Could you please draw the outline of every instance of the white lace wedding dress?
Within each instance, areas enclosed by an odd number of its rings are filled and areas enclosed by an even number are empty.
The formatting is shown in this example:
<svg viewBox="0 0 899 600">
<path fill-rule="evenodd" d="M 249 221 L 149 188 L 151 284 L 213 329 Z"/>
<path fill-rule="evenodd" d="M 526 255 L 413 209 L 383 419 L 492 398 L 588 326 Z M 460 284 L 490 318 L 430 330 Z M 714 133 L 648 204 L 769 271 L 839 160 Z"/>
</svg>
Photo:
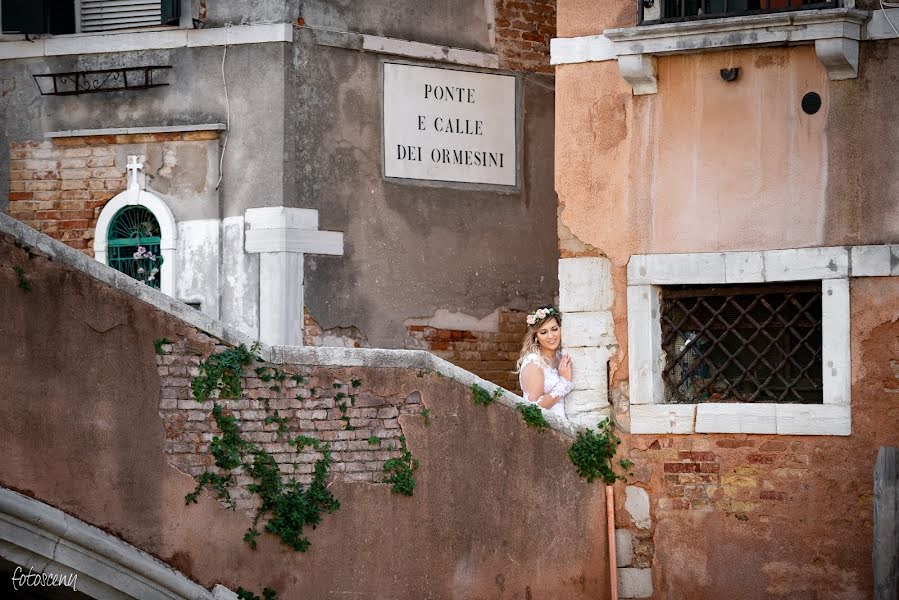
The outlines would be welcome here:
<svg viewBox="0 0 899 600">
<path fill-rule="evenodd" d="M 525 401 L 534 402 L 536 403 L 538 399 L 530 399 L 526 391 L 524 391 L 524 370 L 528 365 L 534 364 L 542 368 L 544 380 L 544 389 L 543 393 L 559 398 L 559 401 L 549 409 L 546 410 L 564 419 L 566 417 L 564 409 L 564 398 L 573 388 L 573 384 L 569 381 L 561 377 L 557 369 L 550 367 L 544 365 L 536 353 L 532 353 L 525 356 L 521 364 L 519 375 L 519 384 L 523 392 Z"/>
</svg>

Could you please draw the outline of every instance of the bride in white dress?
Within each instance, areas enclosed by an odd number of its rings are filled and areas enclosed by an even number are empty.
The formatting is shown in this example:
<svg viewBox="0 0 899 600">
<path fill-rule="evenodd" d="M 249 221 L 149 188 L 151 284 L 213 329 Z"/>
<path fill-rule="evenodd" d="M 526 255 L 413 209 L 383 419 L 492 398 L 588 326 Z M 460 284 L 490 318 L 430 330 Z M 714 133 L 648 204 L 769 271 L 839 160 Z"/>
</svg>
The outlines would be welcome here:
<svg viewBox="0 0 899 600">
<path fill-rule="evenodd" d="M 563 398 L 573 389 L 572 380 L 572 366 L 570 356 L 561 354 L 561 327 L 562 317 L 558 310 L 551 306 L 543 306 L 527 316 L 528 327 L 518 363 L 519 381 L 525 400 L 534 403 L 562 418 L 566 418 Z"/>
</svg>

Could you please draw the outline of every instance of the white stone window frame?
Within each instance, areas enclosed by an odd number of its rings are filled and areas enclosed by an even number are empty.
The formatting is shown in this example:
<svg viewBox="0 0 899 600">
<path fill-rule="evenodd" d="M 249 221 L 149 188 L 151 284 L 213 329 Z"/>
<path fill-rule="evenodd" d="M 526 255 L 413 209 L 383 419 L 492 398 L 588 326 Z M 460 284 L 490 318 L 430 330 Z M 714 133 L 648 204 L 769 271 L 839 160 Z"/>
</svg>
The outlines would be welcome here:
<svg viewBox="0 0 899 600">
<path fill-rule="evenodd" d="M 858 262 L 859 275 L 890 275 L 891 246 L 863 247 L 827 247 L 745 252 L 635 255 L 629 260 L 627 293 L 628 319 L 630 403 L 630 432 L 636 434 L 734 433 L 847 436 L 851 434 L 851 377 L 849 288 L 850 256 Z M 664 358 L 661 346 L 660 299 L 661 286 L 810 281 L 822 281 L 822 366 L 823 404 L 728 403 L 666 404 L 662 373 Z"/>
<path fill-rule="evenodd" d="M 125 206 L 143 206 L 153 214 L 160 226 L 160 251 L 163 261 L 160 271 L 160 291 L 171 297 L 175 297 L 175 276 L 177 268 L 177 225 L 172 211 L 164 201 L 153 193 L 140 189 L 130 188 L 111 199 L 102 209 L 95 227 L 95 235 L 93 248 L 95 260 L 107 265 L 108 231 L 113 217 Z"/>
</svg>

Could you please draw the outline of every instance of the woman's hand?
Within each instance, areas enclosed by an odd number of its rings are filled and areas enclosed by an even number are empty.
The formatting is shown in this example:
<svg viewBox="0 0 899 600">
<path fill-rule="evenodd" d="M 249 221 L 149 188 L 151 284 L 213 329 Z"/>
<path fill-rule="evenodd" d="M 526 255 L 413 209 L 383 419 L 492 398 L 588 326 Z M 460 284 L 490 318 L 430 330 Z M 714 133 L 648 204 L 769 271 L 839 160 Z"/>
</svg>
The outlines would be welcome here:
<svg viewBox="0 0 899 600">
<path fill-rule="evenodd" d="M 569 355 L 566 354 L 562 356 L 558 369 L 560 376 L 569 381 L 573 380 L 572 379 L 572 365 L 571 360 Z"/>
</svg>

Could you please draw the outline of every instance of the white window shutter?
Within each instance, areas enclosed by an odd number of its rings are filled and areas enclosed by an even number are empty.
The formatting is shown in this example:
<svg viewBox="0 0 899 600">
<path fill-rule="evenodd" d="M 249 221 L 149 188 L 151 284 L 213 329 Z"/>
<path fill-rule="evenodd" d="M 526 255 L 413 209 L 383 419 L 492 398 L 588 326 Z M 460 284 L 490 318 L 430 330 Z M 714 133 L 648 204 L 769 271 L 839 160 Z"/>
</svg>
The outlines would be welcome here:
<svg viewBox="0 0 899 600">
<path fill-rule="evenodd" d="M 89 32 L 106 31 L 149 26 L 158 26 L 161 22 L 161 0 L 80 0 L 80 32 Z"/>
</svg>

